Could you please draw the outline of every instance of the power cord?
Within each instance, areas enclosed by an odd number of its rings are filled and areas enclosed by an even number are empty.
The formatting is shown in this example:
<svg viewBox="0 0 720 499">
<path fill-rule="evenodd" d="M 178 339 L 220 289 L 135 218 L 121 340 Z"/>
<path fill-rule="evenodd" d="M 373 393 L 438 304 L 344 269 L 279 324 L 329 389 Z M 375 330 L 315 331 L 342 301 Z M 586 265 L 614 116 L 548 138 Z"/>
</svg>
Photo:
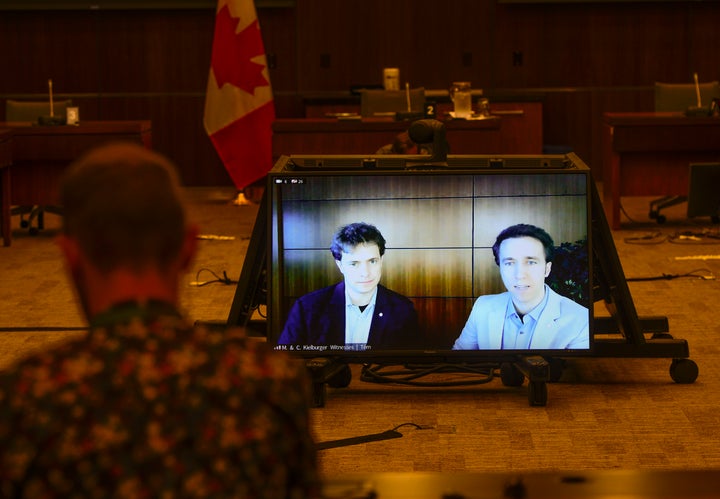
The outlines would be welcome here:
<svg viewBox="0 0 720 499">
<path fill-rule="evenodd" d="M 226 285 L 230 285 L 237 284 L 237 281 L 231 280 L 227 274 L 224 270 L 222 277 L 213 271 L 206 268 L 201 268 L 196 274 L 196 280 L 189 283 L 192 286 L 200 287 L 215 283 L 221 283 Z M 209 272 L 215 278 L 213 279 L 204 281 L 200 281 L 200 274 L 203 272 Z"/>
<path fill-rule="evenodd" d="M 698 232 L 688 231 L 681 231 L 669 236 L 668 242 L 678 244 L 720 244 L 720 232 L 716 231 L 702 231 Z"/>
<path fill-rule="evenodd" d="M 494 366 L 483 364 L 476 365 L 470 364 L 441 364 L 425 366 L 408 367 L 387 371 L 386 368 L 392 368 L 386 365 L 371 365 L 367 364 L 362 367 L 360 381 L 379 383 L 392 383 L 406 385 L 428 387 L 443 387 L 477 385 L 491 382 L 495 377 Z M 462 381 L 426 382 L 418 381 L 418 378 L 440 373 L 459 373 L 475 375 L 469 379 Z"/>
<path fill-rule="evenodd" d="M 630 237 L 624 238 L 624 242 L 628 244 L 661 244 L 667 240 L 667 236 L 665 236 L 660 232 L 653 232 L 655 233 L 647 234 L 642 236 Z"/>
<path fill-rule="evenodd" d="M 659 276 L 647 277 L 626 278 L 628 282 L 632 281 L 636 282 L 647 281 L 670 280 L 681 278 L 695 278 L 705 280 L 715 280 L 715 277 L 709 269 L 701 268 L 703 269 L 697 269 L 684 274 L 663 274 Z M 697 272 L 707 272 L 707 274 L 697 274 Z"/>
<path fill-rule="evenodd" d="M 629 215 L 622 204 L 621 202 L 619 205 L 619 206 L 621 213 L 627 218 L 630 223 L 636 223 L 638 222 L 629 216 Z"/>
</svg>

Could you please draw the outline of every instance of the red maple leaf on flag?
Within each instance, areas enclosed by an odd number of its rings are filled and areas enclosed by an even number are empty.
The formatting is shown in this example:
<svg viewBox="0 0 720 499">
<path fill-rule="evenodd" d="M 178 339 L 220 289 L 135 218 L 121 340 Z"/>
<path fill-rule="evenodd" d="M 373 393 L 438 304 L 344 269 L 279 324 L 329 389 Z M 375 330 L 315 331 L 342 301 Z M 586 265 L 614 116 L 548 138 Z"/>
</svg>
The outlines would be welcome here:
<svg viewBox="0 0 720 499">
<path fill-rule="evenodd" d="M 264 48 L 257 18 L 239 33 L 235 33 L 238 22 L 237 18 L 233 18 L 230 14 L 229 8 L 226 4 L 217 14 L 213 45 L 214 43 L 211 64 L 218 86 L 222 87 L 225 83 L 229 83 L 253 95 L 256 87 L 270 85 L 262 73 L 265 66 L 252 61 L 254 57 L 264 54 Z"/>
</svg>

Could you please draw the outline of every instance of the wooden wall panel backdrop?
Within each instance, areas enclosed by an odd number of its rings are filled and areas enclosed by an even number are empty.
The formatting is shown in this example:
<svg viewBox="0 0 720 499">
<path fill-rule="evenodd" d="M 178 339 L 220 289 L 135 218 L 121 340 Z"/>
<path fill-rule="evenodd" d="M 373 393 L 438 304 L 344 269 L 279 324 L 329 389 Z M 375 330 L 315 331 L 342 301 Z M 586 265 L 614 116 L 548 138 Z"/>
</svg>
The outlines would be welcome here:
<svg viewBox="0 0 720 499">
<path fill-rule="evenodd" d="M 380 84 L 382 67 L 399 66 L 402 81 L 431 88 L 447 88 L 452 80 L 468 80 L 491 95 L 535 95 L 543 99 L 544 144 L 563 146 L 575 151 L 593 170 L 595 179 L 603 178 L 598 125 L 605 111 L 651 111 L 653 81 L 691 82 L 694 71 L 705 81 L 720 79 L 720 10 L 717 2 L 573 2 L 533 5 L 471 0 L 393 0 L 296 0 L 275 8 L 258 8 L 279 117 L 304 117 L 303 96 L 345 93 L 355 84 Z M 71 97 L 80 106 L 81 120 L 150 119 L 153 124 L 154 147 L 177 161 L 187 185 L 230 185 L 229 178 L 201 126 L 214 23 L 214 7 L 190 9 L 56 10 L 3 11 L 0 17 L 0 47 L 12 48 L 0 52 L 0 114 L 6 98 L 41 98 L 46 95 L 48 77 L 53 79 L 57 97 Z"/>
</svg>

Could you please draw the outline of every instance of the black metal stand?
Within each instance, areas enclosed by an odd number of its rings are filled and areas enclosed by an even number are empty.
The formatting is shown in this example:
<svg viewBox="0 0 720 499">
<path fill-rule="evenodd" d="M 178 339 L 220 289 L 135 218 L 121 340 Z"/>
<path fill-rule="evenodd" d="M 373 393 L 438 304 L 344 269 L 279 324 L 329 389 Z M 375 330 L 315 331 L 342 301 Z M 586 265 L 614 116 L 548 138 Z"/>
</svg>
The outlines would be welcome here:
<svg viewBox="0 0 720 499">
<path fill-rule="evenodd" d="M 348 386 L 351 380 L 351 372 L 348 363 L 341 358 L 333 357 L 323 357 L 307 360 L 306 365 L 311 376 L 312 390 L 312 402 L 314 407 L 324 407 L 327 394 L 327 387 L 343 388 Z"/>
<path fill-rule="evenodd" d="M 506 363 L 501 364 L 501 379 L 506 386 L 518 386 L 522 385 L 525 377 L 528 381 L 527 389 L 529 406 L 546 406 L 548 397 L 547 383 L 550 378 L 550 365 L 546 359 L 538 356 L 521 356 L 509 365 Z M 510 368 L 514 372 L 519 370 L 520 376 L 507 373 Z M 510 380 L 518 382 L 517 385 Z"/>
<path fill-rule="evenodd" d="M 639 317 L 634 305 L 595 183 L 591 187 L 593 277 L 595 301 L 603 300 L 611 316 L 593 318 L 594 357 L 659 358 L 671 358 L 669 370 L 671 378 L 678 383 L 694 383 L 699 373 L 697 364 L 689 358 L 689 347 L 686 340 L 673 338 L 670 334 L 667 318 L 661 316 Z M 264 195 L 228 319 L 228 326 L 248 326 L 252 310 L 265 301 L 267 249 L 266 245 L 267 215 Z M 564 362 L 562 358 L 545 358 L 537 356 L 522 356 L 515 358 L 489 356 L 482 364 L 500 368 L 500 376 L 505 386 L 521 386 L 528 378 L 528 399 L 531 406 L 545 406 L 548 398 L 547 382 L 560 379 Z M 351 372 L 346 359 L 330 357 L 309 359 L 307 366 L 312 378 L 314 405 L 321 408 L 325 405 L 327 386 L 338 388 L 347 387 L 351 380 Z"/>
<path fill-rule="evenodd" d="M 266 193 L 263 193 L 241 272 L 227 322 L 230 327 L 236 326 L 249 327 L 251 323 L 251 318 L 254 310 L 267 301 L 267 269 L 266 265 L 267 253 L 267 218 Z"/>
<path fill-rule="evenodd" d="M 603 300 L 611 316 L 607 318 L 594 318 L 594 357 L 668 358 L 672 359 L 670 367 L 670 376 L 676 383 L 693 383 L 698 375 L 697 363 L 689 359 L 689 347 L 686 340 L 674 338 L 668 333 L 669 329 L 666 317 L 639 317 L 635 308 L 604 211 L 596 188 L 593 183 L 592 192 L 592 215 L 594 274 L 594 297 L 596 301 Z M 646 339 L 645 334 L 651 334 L 650 338 Z"/>
<path fill-rule="evenodd" d="M 502 382 L 505 386 L 516 387 L 522 386 L 526 377 L 529 381 L 527 386 L 529 406 L 545 406 L 548 398 L 547 382 L 550 378 L 550 365 L 547 360 L 539 356 L 516 356 L 505 358 L 489 358 L 481 363 L 469 365 L 459 364 L 445 364 L 437 369 L 428 369 L 427 367 L 409 366 L 401 374 L 415 379 L 426 374 L 441 372 L 453 372 L 457 373 L 470 372 L 474 374 L 483 369 L 489 373 L 489 378 L 492 379 L 494 370 L 499 369 Z M 324 407 L 327 396 L 327 387 L 344 388 L 350 384 L 352 376 L 347 360 L 340 357 L 320 357 L 307 360 L 306 365 L 311 377 L 313 407 Z M 385 376 L 381 375 L 372 378 L 363 376 L 363 380 L 368 381 L 411 385 L 415 383 L 400 380 L 392 377 L 396 372 Z M 382 367 L 382 364 L 364 365 L 363 370 Z M 464 384 L 479 384 L 487 381 L 469 382 Z M 388 366 L 398 365 L 396 361 Z"/>
</svg>

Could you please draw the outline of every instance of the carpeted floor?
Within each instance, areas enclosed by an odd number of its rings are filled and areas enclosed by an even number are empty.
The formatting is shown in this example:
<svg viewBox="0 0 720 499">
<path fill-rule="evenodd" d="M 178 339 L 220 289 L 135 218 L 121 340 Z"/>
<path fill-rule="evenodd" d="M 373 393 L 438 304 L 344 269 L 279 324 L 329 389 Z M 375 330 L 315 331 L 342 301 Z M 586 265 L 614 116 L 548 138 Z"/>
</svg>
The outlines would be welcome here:
<svg viewBox="0 0 720 499">
<path fill-rule="evenodd" d="M 352 472 L 403 471 L 509 471 L 720 468 L 720 372 L 716 304 L 720 302 L 720 282 L 698 276 L 720 276 L 720 260 L 701 257 L 720 255 L 719 229 L 707 220 L 685 220 L 682 205 L 666 211 L 668 222 L 661 226 L 647 219 L 647 198 L 623 199 L 625 211 L 635 222 L 624 216 L 622 229 L 612 233 L 627 278 L 691 274 L 685 277 L 629 282 L 633 302 L 639 314 L 667 316 L 672 336 L 689 341 L 691 358 L 699 365 L 700 375 L 694 384 L 676 384 L 669 376 L 670 359 L 592 358 L 569 361 L 559 381 L 548 385 L 547 406 L 529 406 L 526 387 L 506 387 L 498 380 L 471 387 L 412 387 L 360 382 L 358 366 L 353 366 L 353 380 L 347 388 L 328 388 L 325 407 L 313 409 L 315 435 L 318 443 L 371 435 L 396 428 L 403 437 L 320 450 L 322 472 L 330 476 Z M 52 237 L 60 219 L 47 215 L 48 230 L 33 238 L 17 228 L 11 248 L 0 248 L 0 370 L 8 367 L 21 356 L 82 334 L 84 323 L 64 274 Z M 258 207 L 232 205 L 233 191 L 226 189 L 201 188 L 187 190 L 193 213 L 206 237 L 200 243 L 200 253 L 194 267 L 183 284 L 182 305 L 197 320 L 224 322 L 228 318 L 236 285 L 211 281 L 226 276 L 235 281 L 240 273 Z M 440 381 L 465 380 L 463 375 L 445 374 Z M 208 282 L 199 287 L 193 281 Z"/>
</svg>

